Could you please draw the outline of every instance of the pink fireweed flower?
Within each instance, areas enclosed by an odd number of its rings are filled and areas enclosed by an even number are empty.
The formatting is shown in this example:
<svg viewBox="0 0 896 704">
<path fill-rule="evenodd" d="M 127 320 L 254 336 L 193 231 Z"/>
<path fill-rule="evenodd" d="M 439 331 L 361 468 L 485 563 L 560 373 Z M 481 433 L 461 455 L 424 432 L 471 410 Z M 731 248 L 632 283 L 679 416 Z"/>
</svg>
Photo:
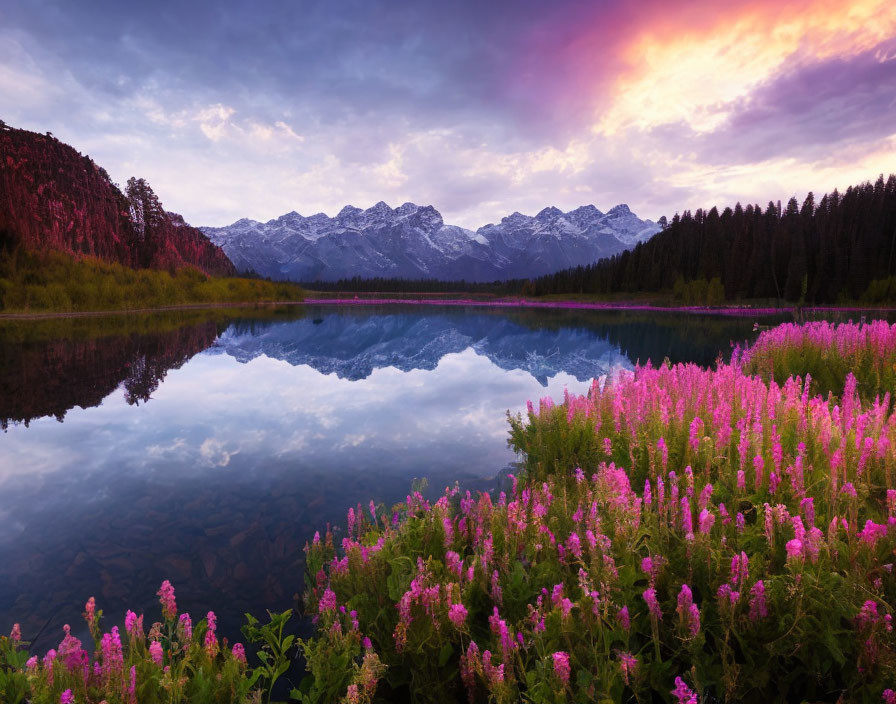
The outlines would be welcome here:
<svg viewBox="0 0 896 704">
<path fill-rule="evenodd" d="M 625 685 L 630 685 L 630 677 L 633 676 L 638 664 L 638 661 L 636 656 L 629 652 L 619 652 L 620 667 Z"/>
<path fill-rule="evenodd" d="M 608 457 L 612 455 L 612 443 L 610 438 L 606 437 L 603 440 L 604 452 Z"/>
<path fill-rule="evenodd" d="M 896 704 L 896 692 L 892 689 L 888 688 L 883 691 L 882 695 L 882 699 L 885 704 Z"/>
<path fill-rule="evenodd" d="M 73 693 L 71 689 L 65 689 L 60 696 L 60 704 L 74 704 L 75 699 Z"/>
<path fill-rule="evenodd" d="M 27 660 L 25 665 L 26 669 L 29 673 L 33 673 L 38 666 L 38 658 L 35 654 Z"/>
<path fill-rule="evenodd" d="M 649 612 L 652 619 L 661 620 L 662 618 L 662 612 L 658 603 L 656 595 L 656 591 L 652 586 L 643 592 L 643 597 L 648 607 Z"/>
<path fill-rule="evenodd" d="M 693 529 L 692 516 L 689 498 L 687 496 L 683 496 L 680 501 L 681 513 L 681 521 L 682 531 L 686 537 L 693 536 Z"/>
<path fill-rule="evenodd" d="M 451 605 L 448 612 L 448 617 L 457 629 L 461 629 L 465 622 L 468 613 L 466 608 L 463 604 L 457 603 Z"/>
<path fill-rule="evenodd" d="M 218 642 L 216 636 L 216 616 L 212 610 L 207 613 L 207 629 L 204 641 L 205 648 L 208 654 L 212 657 L 217 653 L 218 647 Z"/>
<path fill-rule="evenodd" d="M 686 584 L 682 584 L 678 597 L 676 610 L 679 615 L 679 622 L 681 626 L 687 629 L 691 637 L 696 636 L 700 629 L 700 616 L 698 608 L 694 603 L 691 588 Z"/>
<path fill-rule="evenodd" d="M 661 437 L 657 442 L 657 450 L 660 454 L 661 462 L 662 471 L 666 471 L 668 464 L 668 448 L 664 439 Z"/>
<path fill-rule="evenodd" d="M 754 479 L 754 485 L 757 489 L 762 486 L 764 473 L 764 460 L 762 456 L 757 454 L 753 459 L 754 471 L 755 474 Z"/>
<path fill-rule="evenodd" d="M 742 534 L 745 529 L 745 518 L 742 512 L 738 512 L 736 516 L 735 521 L 736 530 L 738 534 Z"/>
<path fill-rule="evenodd" d="M 699 417 L 695 417 L 691 422 L 689 430 L 689 442 L 691 447 L 694 452 L 698 452 L 700 439 L 703 433 L 703 422 Z"/>
<path fill-rule="evenodd" d="M 337 604 L 336 593 L 328 587 L 324 592 L 324 593 L 319 602 L 319 613 L 323 614 L 327 612 L 332 612 L 336 610 Z"/>
<path fill-rule="evenodd" d="M 461 577 L 463 573 L 463 568 L 462 561 L 458 553 L 450 550 L 446 552 L 446 566 L 450 572 L 454 574 L 458 577 Z"/>
<path fill-rule="evenodd" d="M 740 491 L 744 491 L 746 487 L 745 473 L 742 469 L 737 472 L 737 489 Z"/>
<path fill-rule="evenodd" d="M 648 556 L 641 559 L 641 568 L 644 572 L 652 577 L 653 567 L 653 562 L 652 557 Z"/>
<path fill-rule="evenodd" d="M 630 617 L 629 612 L 627 606 L 623 606 L 617 613 L 617 620 L 620 624 L 624 631 L 628 632 L 630 629 Z"/>
<path fill-rule="evenodd" d="M 767 617 L 767 610 L 764 584 L 762 580 L 758 580 L 751 589 L 750 609 L 749 618 L 753 621 Z"/>
<path fill-rule="evenodd" d="M 344 701 L 348 704 L 360 704 L 361 700 L 359 689 L 357 684 L 350 684 L 347 688 L 346 695 Z"/>
<path fill-rule="evenodd" d="M 739 555 L 732 556 L 730 571 L 730 583 L 736 586 L 742 584 L 748 579 L 749 573 L 749 558 L 746 553 L 742 551 Z"/>
<path fill-rule="evenodd" d="M 175 591 L 169 580 L 164 580 L 157 594 L 161 605 L 163 614 L 166 620 L 172 620 L 176 618 L 177 614 L 177 609 L 175 597 Z"/>
<path fill-rule="evenodd" d="M 697 699 L 696 695 L 686 684 L 680 676 L 675 678 L 675 689 L 670 692 L 675 696 L 678 704 L 697 704 Z"/>
<path fill-rule="evenodd" d="M 14 643 L 17 643 L 21 641 L 21 631 L 19 623 L 14 623 L 10 633 L 9 639 Z"/>
<path fill-rule="evenodd" d="M 182 632 L 182 637 L 183 641 L 188 642 L 192 639 L 192 622 L 189 613 L 185 612 L 179 616 L 179 621 L 178 630 Z"/>
<path fill-rule="evenodd" d="M 885 538 L 888 532 L 888 527 L 884 524 L 878 524 L 868 518 L 863 529 L 857 534 L 862 542 L 873 547 L 880 538 Z"/>
<path fill-rule="evenodd" d="M 572 532 L 569 537 L 566 544 L 567 549 L 579 560 L 582 556 L 581 540 L 576 532 Z"/>
<path fill-rule="evenodd" d="M 246 655 L 244 646 L 240 643 L 235 643 L 232 648 L 232 655 L 235 661 L 245 666 L 247 663 Z"/>
<path fill-rule="evenodd" d="M 63 628 L 65 635 L 57 650 L 57 658 L 61 660 L 66 668 L 71 672 L 79 671 L 86 672 L 89 661 L 89 657 L 86 651 L 82 648 L 82 644 L 80 640 L 71 635 L 69 625 L 65 624 Z"/>
<path fill-rule="evenodd" d="M 95 601 L 94 597 L 90 597 L 85 605 L 85 610 L 83 614 L 85 620 L 92 630 L 94 624 L 95 618 Z"/>
<path fill-rule="evenodd" d="M 734 606 L 740 597 L 740 592 L 733 590 L 730 584 L 726 583 L 720 586 L 717 591 L 717 599 L 721 602 L 721 608 L 729 606 Z"/>
<path fill-rule="evenodd" d="M 158 667 L 162 667 L 164 663 L 163 647 L 159 641 L 151 641 L 149 647 L 149 654 L 151 659 Z"/>
<path fill-rule="evenodd" d="M 139 638 L 143 637 L 143 616 L 138 616 L 133 612 L 129 610 L 126 612 L 125 623 L 125 629 L 130 638 Z"/>
<path fill-rule="evenodd" d="M 800 540 L 795 538 L 787 542 L 786 546 L 787 558 L 787 562 L 795 562 L 802 561 L 803 553 L 803 542 Z"/>
<path fill-rule="evenodd" d="M 724 503 L 720 502 L 718 509 L 719 511 L 719 515 L 722 520 L 722 524 L 726 526 L 730 524 L 731 520 L 730 515 Z"/>
<path fill-rule="evenodd" d="M 699 532 L 704 535 L 709 535 L 714 524 L 716 516 L 705 508 L 701 510 L 698 523 L 699 527 Z"/>
<path fill-rule="evenodd" d="M 552 654 L 554 674 L 565 684 L 569 682 L 571 672 L 569 654 L 563 651 L 559 651 Z"/>
<path fill-rule="evenodd" d="M 800 511 L 806 524 L 811 527 L 815 524 L 815 516 L 814 499 L 811 497 L 806 497 L 801 500 L 800 505 Z"/>
</svg>

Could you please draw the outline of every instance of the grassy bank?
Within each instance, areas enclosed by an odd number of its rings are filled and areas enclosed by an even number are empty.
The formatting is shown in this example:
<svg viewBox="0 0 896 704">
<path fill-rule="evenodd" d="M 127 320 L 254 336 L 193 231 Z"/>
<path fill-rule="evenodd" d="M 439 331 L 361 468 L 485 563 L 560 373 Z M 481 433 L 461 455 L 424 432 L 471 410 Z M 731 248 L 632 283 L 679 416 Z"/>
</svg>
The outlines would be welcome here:
<svg viewBox="0 0 896 704">
<path fill-rule="evenodd" d="M 0 256 L 0 312 L 9 313 L 104 311 L 163 308 L 180 305 L 291 301 L 302 301 L 304 291 L 294 284 L 278 283 L 255 279 L 210 277 L 197 269 L 185 268 L 172 272 L 146 269 L 136 270 L 122 265 L 89 258 L 75 259 L 62 253 L 39 253 L 17 251 Z"/>
</svg>

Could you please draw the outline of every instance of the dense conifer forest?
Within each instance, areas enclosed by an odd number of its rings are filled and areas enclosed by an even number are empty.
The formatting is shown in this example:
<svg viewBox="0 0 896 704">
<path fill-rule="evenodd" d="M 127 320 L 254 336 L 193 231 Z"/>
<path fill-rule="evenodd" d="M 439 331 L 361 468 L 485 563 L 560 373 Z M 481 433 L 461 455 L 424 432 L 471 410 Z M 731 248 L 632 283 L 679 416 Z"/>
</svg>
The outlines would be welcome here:
<svg viewBox="0 0 896 704">
<path fill-rule="evenodd" d="M 872 304 L 896 299 L 896 174 L 840 191 L 836 190 L 818 200 L 810 192 L 801 205 L 795 197 L 785 204 L 769 202 L 767 206 L 737 204 L 732 208 L 689 211 L 674 216 L 665 229 L 650 240 L 612 258 L 517 284 L 520 290 L 536 295 L 557 294 L 589 294 L 600 295 L 643 292 L 670 292 L 684 301 L 716 303 L 723 300 L 772 299 L 810 303 L 832 303 L 861 300 Z"/>
</svg>

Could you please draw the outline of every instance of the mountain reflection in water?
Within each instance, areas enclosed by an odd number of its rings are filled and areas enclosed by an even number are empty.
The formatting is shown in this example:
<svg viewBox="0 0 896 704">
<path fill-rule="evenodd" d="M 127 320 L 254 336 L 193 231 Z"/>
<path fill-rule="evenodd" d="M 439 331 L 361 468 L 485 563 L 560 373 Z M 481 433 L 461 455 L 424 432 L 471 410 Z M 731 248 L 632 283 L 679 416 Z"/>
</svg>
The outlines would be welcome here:
<svg viewBox="0 0 896 704">
<path fill-rule="evenodd" d="M 752 321 L 585 311 L 311 307 L 289 313 L 216 313 L 210 318 L 177 316 L 0 323 L 0 522 L 0 633 L 21 620 L 26 637 L 44 649 L 59 642 L 63 622 L 75 624 L 87 597 L 93 595 L 113 625 L 131 608 L 156 618 L 155 592 L 163 578 L 174 582 L 180 607 L 199 616 L 215 608 L 223 634 L 238 638 L 243 611 L 290 608 L 303 583 L 303 546 L 318 528 L 343 521 L 346 507 L 372 499 L 389 505 L 404 498 L 414 477 L 429 477 L 431 494 L 456 481 L 471 489 L 492 485 L 515 458 L 507 444 L 506 411 L 521 412 L 527 400 L 587 390 L 591 379 L 648 359 L 708 363 L 751 334 Z"/>
</svg>

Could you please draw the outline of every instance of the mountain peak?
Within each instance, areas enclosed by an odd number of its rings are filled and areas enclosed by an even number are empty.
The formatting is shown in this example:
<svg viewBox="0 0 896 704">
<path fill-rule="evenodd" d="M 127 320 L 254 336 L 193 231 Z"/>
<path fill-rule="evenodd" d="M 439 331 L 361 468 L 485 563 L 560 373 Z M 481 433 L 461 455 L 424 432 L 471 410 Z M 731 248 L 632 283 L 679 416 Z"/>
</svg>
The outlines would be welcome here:
<svg viewBox="0 0 896 704">
<path fill-rule="evenodd" d="M 229 227 L 242 227 L 256 225 L 258 224 L 258 222 L 249 218 L 241 218 L 230 225 Z"/>
<path fill-rule="evenodd" d="M 583 217 L 599 217 L 604 214 L 592 204 L 588 204 L 579 207 L 566 213 L 565 215 Z"/>
<path fill-rule="evenodd" d="M 392 210 L 388 204 L 381 200 L 363 212 L 374 213 L 379 213 L 392 212 Z"/>
<path fill-rule="evenodd" d="M 342 219 L 353 216 L 359 214 L 363 212 L 360 208 L 350 205 L 345 205 L 340 211 L 337 215 L 337 219 Z"/>
<path fill-rule="evenodd" d="M 562 216 L 564 214 L 558 208 L 553 206 L 549 206 L 540 211 L 535 217 L 540 220 L 550 219 Z"/>
<path fill-rule="evenodd" d="M 609 210 L 607 214 L 611 216 L 629 215 L 633 214 L 627 204 L 622 203 L 615 206 Z"/>
</svg>

